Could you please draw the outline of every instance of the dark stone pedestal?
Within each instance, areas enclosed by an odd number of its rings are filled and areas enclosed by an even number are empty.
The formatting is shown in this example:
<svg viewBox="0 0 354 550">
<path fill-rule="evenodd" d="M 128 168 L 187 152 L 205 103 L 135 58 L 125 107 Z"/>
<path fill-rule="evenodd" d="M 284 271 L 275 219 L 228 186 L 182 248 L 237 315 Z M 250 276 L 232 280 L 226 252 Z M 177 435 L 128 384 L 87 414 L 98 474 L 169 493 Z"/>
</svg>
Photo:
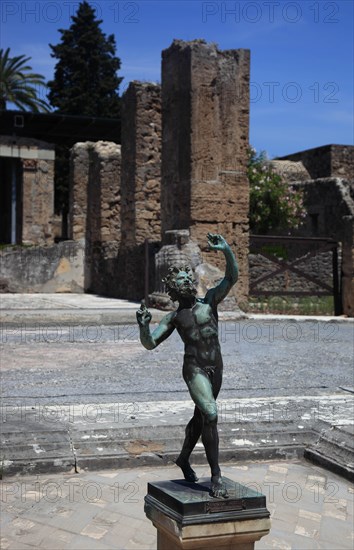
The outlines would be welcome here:
<svg viewBox="0 0 354 550">
<path fill-rule="evenodd" d="M 210 478 L 203 478 L 197 483 L 189 483 L 184 480 L 176 480 L 148 483 L 148 493 L 145 499 L 145 513 L 157 529 L 157 550 L 173 550 L 188 549 L 199 550 L 216 549 L 229 550 L 233 549 L 244 550 L 253 550 L 255 541 L 269 533 L 270 527 L 269 512 L 266 507 L 266 499 L 264 495 L 227 478 L 223 478 L 228 490 L 229 498 L 214 498 L 210 496 Z"/>
</svg>

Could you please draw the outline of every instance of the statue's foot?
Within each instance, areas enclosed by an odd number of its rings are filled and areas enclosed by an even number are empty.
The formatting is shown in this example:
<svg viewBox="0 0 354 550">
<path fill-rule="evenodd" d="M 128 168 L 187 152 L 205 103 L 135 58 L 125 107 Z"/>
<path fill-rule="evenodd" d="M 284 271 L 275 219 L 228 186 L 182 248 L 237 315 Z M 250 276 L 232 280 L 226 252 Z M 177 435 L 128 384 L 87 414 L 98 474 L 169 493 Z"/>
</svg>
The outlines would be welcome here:
<svg viewBox="0 0 354 550">
<path fill-rule="evenodd" d="M 222 497 L 223 498 L 228 498 L 229 496 L 224 483 L 220 474 L 216 474 L 218 475 L 213 475 L 211 478 L 211 491 L 210 493 L 212 497 L 218 498 Z"/>
<path fill-rule="evenodd" d="M 185 461 L 179 458 L 175 461 L 177 467 L 178 465 L 181 469 L 183 473 L 185 480 L 189 482 L 197 482 L 198 478 L 195 472 L 191 467 L 189 463 L 189 461 Z"/>
</svg>

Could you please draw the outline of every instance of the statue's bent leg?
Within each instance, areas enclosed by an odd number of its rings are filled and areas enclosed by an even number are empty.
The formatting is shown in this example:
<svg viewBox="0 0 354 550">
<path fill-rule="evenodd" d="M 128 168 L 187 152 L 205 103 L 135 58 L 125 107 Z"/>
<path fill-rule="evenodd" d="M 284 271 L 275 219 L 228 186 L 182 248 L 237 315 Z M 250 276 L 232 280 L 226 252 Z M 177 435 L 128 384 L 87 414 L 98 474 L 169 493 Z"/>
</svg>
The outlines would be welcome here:
<svg viewBox="0 0 354 550">
<path fill-rule="evenodd" d="M 193 482 L 198 481 L 197 475 L 191 467 L 189 461 L 190 456 L 202 432 L 203 423 L 203 419 L 200 411 L 197 406 L 195 408 L 194 415 L 188 424 L 185 431 L 185 438 L 181 452 L 179 456 L 176 461 L 176 464 L 182 469 L 184 476 L 187 481 Z"/>
<path fill-rule="evenodd" d="M 214 395 L 217 391 L 213 392 L 213 388 L 209 378 L 199 368 L 199 372 L 194 371 L 193 375 L 188 377 L 186 381 L 192 398 L 202 414 L 203 421 L 202 434 L 202 439 L 208 462 L 211 468 L 212 496 L 227 496 L 226 490 L 222 482 L 221 473 L 218 460 L 219 448 L 219 440 L 217 428 L 217 407 Z"/>
</svg>

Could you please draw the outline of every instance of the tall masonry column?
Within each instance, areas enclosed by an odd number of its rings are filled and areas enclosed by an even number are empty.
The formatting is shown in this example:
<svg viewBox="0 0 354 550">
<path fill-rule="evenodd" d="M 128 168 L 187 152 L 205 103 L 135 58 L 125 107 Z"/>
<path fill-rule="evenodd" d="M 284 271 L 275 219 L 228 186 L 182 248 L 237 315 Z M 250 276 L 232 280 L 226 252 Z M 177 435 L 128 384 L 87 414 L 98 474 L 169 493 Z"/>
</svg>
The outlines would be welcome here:
<svg viewBox="0 0 354 550">
<path fill-rule="evenodd" d="M 84 289 L 108 296 L 117 296 L 120 276 L 117 266 L 117 259 L 120 242 L 121 228 L 120 205 L 120 180 L 121 146 L 113 142 L 100 141 L 96 142 L 77 142 L 71 150 L 70 182 L 69 235 L 72 240 L 81 241 L 85 251 L 84 272 Z"/>
<path fill-rule="evenodd" d="M 249 144 L 249 97 L 250 51 L 245 49 L 220 51 L 215 44 L 207 44 L 203 39 L 189 42 L 174 40 L 171 46 L 162 52 L 162 163 L 161 210 L 162 240 L 167 229 L 189 229 L 193 239 L 197 240 L 203 251 L 203 259 L 223 269 L 224 261 L 222 255 L 207 252 L 206 232 L 222 233 L 236 252 L 240 269 L 239 281 L 236 286 L 236 293 L 239 303 L 248 297 L 249 187 L 247 175 L 247 151 Z"/>
<path fill-rule="evenodd" d="M 132 81 L 122 98 L 122 151 L 121 186 L 121 248 L 119 258 L 119 263 L 122 282 L 122 297 L 139 300 L 144 297 L 145 289 L 145 238 L 151 243 L 160 241 L 161 230 L 160 213 L 161 161 L 161 86 L 155 83 Z"/>
</svg>

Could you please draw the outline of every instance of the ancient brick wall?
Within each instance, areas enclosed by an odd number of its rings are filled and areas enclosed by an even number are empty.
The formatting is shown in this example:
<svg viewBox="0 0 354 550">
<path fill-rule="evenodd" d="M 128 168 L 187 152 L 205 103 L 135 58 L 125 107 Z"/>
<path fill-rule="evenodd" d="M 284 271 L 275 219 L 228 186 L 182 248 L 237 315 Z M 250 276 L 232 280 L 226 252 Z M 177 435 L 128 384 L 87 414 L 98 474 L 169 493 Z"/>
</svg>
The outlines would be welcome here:
<svg viewBox="0 0 354 550">
<path fill-rule="evenodd" d="M 87 200 L 88 204 L 87 212 L 86 249 L 86 281 L 89 289 L 98 294 L 113 296 L 117 296 L 117 289 L 120 277 L 117 267 L 118 252 L 121 240 L 120 192 L 121 176 L 121 146 L 111 142 L 98 141 L 90 151 L 90 167 L 89 171 Z"/>
<path fill-rule="evenodd" d="M 353 191 L 354 173 L 354 146 L 348 145 L 326 145 L 285 156 L 280 158 L 281 162 L 290 161 L 301 162 L 313 179 L 299 178 L 299 182 L 293 185 L 304 190 L 304 201 L 307 212 L 304 222 L 293 234 L 306 237 L 330 237 L 341 243 L 342 250 L 341 261 L 341 280 L 342 308 L 344 313 L 349 316 L 354 316 L 354 210 L 354 195 Z M 318 274 L 326 272 L 326 265 L 317 265 Z M 291 181 L 285 173 L 284 180 Z M 253 266 L 252 273 L 252 278 L 255 272 Z"/>
<path fill-rule="evenodd" d="M 120 146 L 112 142 L 99 141 L 95 143 L 89 142 L 75 144 L 71 153 L 70 235 L 73 240 L 83 239 L 85 244 L 85 289 L 101 294 L 116 296 L 119 277 L 117 263 L 121 234 L 120 197 L 120 178 L 121 160 Z"/>
<path fill-rule="evenodd" d="M 163 118 L 162 141 L 162 183 L 161 194 L 162 238 L 165 231 L 171 229 L 190 229 L 192 238 L 197 240 L 203 251 L 204 260 L 223 268 L 223 256 L 206 252 L 206 235 L 208 231 L 222 233 L 237 252 L 240 269 L 240 275 L 236 294 L 241 302 L 248 295 L 248 233 L 249 186 L 246 172 L 249 137 L 249 87 L 250 51 L 245 49 L 220 51 L 214 44 L 207 44 L 201 40 L 186 42 L 176 40 L 162 54 L 162 108 Z"/>
<path fill-rule="evenodd" d="M 54 162 L 55 156 L 54 145 L 38 140 L 29 138 L 9 136 L 0 136 L 0 157 L 3 162 L 2 167 L 2 186 L 1 201 L 2 233 L 6 234 L 5 244 L 10 243 L 37 245 L 53 243 L 53 233 L 52 222 L 54 215 Z M 12 225 L 16 225 L 16 241 L 11 241 Z"/>
<path fill-rule="evenodd" d="M 336 145 L 331 145 L 331 176 L 343 178 L 354 181 L 354 146 L 350 145 L 346 146 Z"/>
<path fill-rule="evenodd" d="M 0 251 L 0 292 L 41 293 L 70 292 L 77 293 L 84 293 L 84 246 L 82 241 L 64 241 L 48 246 L 18 247 L 6 247 Z"/>
<path fill-rule="evenodd" d="M 321 147 L 313 148 L 278 158 L 294 161 L 301 161 L 309 173 L 312 179 L 330 177 L 340 177 L 352 180 L 354 172 L 354 146 L 350 145 L 327 145 Z"/>
<path fill-rule="evenodd" d="M 22 244 L 44 244 L 53 242 L 51 222 L 54 215 L 54 160 L 23 159 L 22 164 L 23 169 L 22 184 Z"/>
<path fill-rule="evenodd" d="M 69 198 L 69 237 L 74 240 L 82 239 L 86 237 L 87 199 L 89 170 L 90 161 L 89 160 L 89 152 L 93 146 L 93 142 L 78 142 L 72 147 L 70 157 L 70 175 Z"/>
<path fill-rule="evenodd" d="M 160 204 L 161 166 L 161 90 L 159 85 L 134 81 L 129 86 L 122 99 L 122 166 L 121 189 L 121 214 L 122 232 L 119 262 L 121 277 L 121 296 L 132 299 L 141 299 L 144 295 L 144 244 L 146 238 L 151 242 L 161 241 Z"/>
<path fill-rule="evenodd" d="M 343 313 L 351 317 L 354 316 L 354 196 L 351 190 L 353 185 L 347 180 L 340 178 L 319 178 L 312 180 L 306 180 L 293 183 L 294 189 L 302 189 L 304 193 L 304 203 L 307 214 L 299 228 L 291 231 L 293 236 L 304 237 L 331 238 L 339 243 L 338 272 L 341 281 L 342 305 Z M 291 272 L 284 272 L 268 279 L 256 286 L 258 290 L 262 289 L 266 291 L 297 290 L 312 292 L 315 297 L 319 288 L 313 283 Z M 306 255 L 304 250 L 304 259 L 295 265 L 311 276 L 332 286 L 333 277 L 332 252 L 324 252 L 311 258 L 311 254 Z M 275 269 L 275 265 L 261 255 L 255 254 L 249 254 L 250 283 L 254 283 L 264 275 Z"/>
<path fill-rule="evenodd" d="M 346 180 L 339 178 L 324 178 L 295 184 L 295 186 L 304 190 L 304 201 L 308 213 L 303 225 L 297 231 L 297 235 L 320 237 L 330 237 L 340 242 L 342 246 L 342 280 L 341 278 L 343 312 L 350 317 L 354 317 L 354 201 L 350 191 L 350 183 Z"/>
</svg>

